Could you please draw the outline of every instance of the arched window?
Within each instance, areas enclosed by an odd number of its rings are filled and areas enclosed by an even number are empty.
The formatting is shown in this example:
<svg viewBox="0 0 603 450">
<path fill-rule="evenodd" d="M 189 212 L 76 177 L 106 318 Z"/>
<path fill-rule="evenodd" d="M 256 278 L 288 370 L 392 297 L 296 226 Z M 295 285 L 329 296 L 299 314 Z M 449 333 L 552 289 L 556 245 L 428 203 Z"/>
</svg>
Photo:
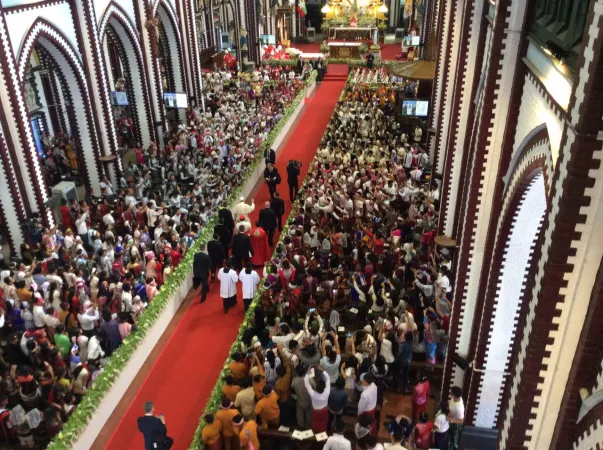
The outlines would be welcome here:
<svg viewBox="0 0 603 450">
<path fill-rule="evenodd" d="M 553 47 L 560 52 L 564 62 L 574 69 L 577 65 L 580 47 L 583 37 L 590 0 L 537 0 L 534 18 L 531 29 L 531 34 L 545 46 Z"/>
</svg>

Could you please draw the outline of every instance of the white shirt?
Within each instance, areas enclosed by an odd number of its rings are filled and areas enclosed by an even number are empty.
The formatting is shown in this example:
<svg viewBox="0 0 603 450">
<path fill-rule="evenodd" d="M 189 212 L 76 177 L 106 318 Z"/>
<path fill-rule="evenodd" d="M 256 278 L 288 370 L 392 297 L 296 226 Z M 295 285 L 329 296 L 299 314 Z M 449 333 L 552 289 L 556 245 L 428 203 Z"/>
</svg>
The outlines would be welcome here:
<svg viewBox="0 0 603 450">
<path fill-rule="evenodd" d="M 33 307 L 33 313 L 34 325 L 39 328 L 44 327 L 45 325 L 45 318 L 46 314 L 45 314 L 43 306 L 39 305 L 37 305 Z"/>
<path fill-rule="evenodd" d="M 383 339 L 381 345 L 381 354 L 384 358 L 386 363 L 390 364 L 394 362 L 395 358 L 393 355 L 392 350 L 392 343 L 387 339 Z"/>
<path fill-rule="evenodd" d="M 63 279 L 60 277 L 56 275 L 51 275 L 53 274 L 49 275 L 46 275 L 46 278 L 49 283 L 54 282 L 56 282 L 58 288 L 61 288 L 63 284 Z"/>
<path fill-rule="evenodd" d="M 323 376 L 326 384 L 325 389 L 323 393 L 319 393 L 313 389 L 310 383 L 308 374 L 305 375 L 304 380 L 304 384 L 312 401 L 312 405 L 314 410 L 320 410 L 328 407 L 328 400 L 330 393 L 330 380 L 328 374 L 325 372 L 323 372 Z"/>
<path fill-rule="evenodd" d="M 236 296 L 237 291 L 236 287 L 236 283 L 239 281 L 239 277 L 234 269 L 230 269 L 228 273 L 224 272 L 224 268 L 221 268 L 218 273 L 218 278 L 221 282 L 220 287 L 220 296 L 223 298 L 230 298 Z"/>
<path fill-rule="evenodd" d="M 76 220 L 76 225 L 78 233 L 78 234 L 83 235 L 88 233 L 88 227 L 86 222 L 87 216 L 88 218 L 88 213 L 84 213 L 80 218 Z"/>
<path fill-rule="evenodd" d="M 372 447 L 374 448 L 369 450 L 384 450 L 384 448 L 383 444 L 379 443 L 377 443 L 375 447 Z"/>
<path fill-rule="evenodd" d="M 351 450 L 351 442 L 342 435 L 336 433 L 328 438 L 322 450 Z"/>
<path fill-rule="evenodd" d="M 441 413 L 437 415 L 436 416 L 434 420 L 434 425 L 438 433 L 443 433 L 449 430 L 449 423 L 447 418 L 445 414 Z"/>
<path fill-rule="evenodd" d="M 444 275 L 443 275 L 438 279 L 438 284 L 441 290 L 446 293 L 449 293 L 451 290 L 450 282 L 448 277 Z"/>
<path fill-rule="evenodd" d="M 82 330 L 89 331 L 93 330 L 95 321 L 99 320 L 99 314 L 97 310 L 93 310 L 94 314 L 90 316 L 87 312 L 91 310 L 89 308 L 86 312 L 78 314 L 78 320 L 81 326 Z"/>
<path fill-rule="evenodd" d="M 291 340 L 295 337 L 294 333 L 290 332 L 290 333 L 284 336 L 278 336 L 276 335 L 272 337 L 272 340 L 274 344 L 281 345 L 288 351 L 288 345 Z"/>
<path fill-rule="evenodd" d="M 45 317 L 45 325 L 50 328 L 55 328 L 62 323 L 60 321 L 58 318 L 51 316 L 53 315 L 46 314 Z"/>
<path fill-rule="evenodd" d="M 378 387 L 373 383 L 369 384 L 371 385 L 365 387 L 361 394 L 360 399 L 358 405 L 358 416 L 366 412 L 372 411 L 376 408 L 377 402 L 377 395 Z"/>
<path fill-rule="evenodd" d="M 76 341 L 79 348 L 79 354 L 82 362 L 86 361 L 86 360 L 88 353 L 88 345 L 89 341 L 88 337 L 82 334 L 83 335 L 78 336 Z"/>
<path fill-rule="evenodd" d="M 86 360 L 94 360 L 104 356 L 105 353 L 102 349 L 97 337 L 93 335 L 93 337 L 89 339 L 88 343 L 87 356 Z"/>
<path fill-rule="evenodd" d="M 115 220 L 112 215 L 111 213 L 107 213 L 104 217 L 103 215 L 103 221 L 109 230 L 110 229 L 112 228 L 115 222 Z"/>
<path fill-rule="evenodd" d="M 455 400 L 450 400 L 448 405 L 452 418 L 459 420 L 464 420 L 465 411 L 464 404 L 462 398 L 457 402 L 453 401 Z"/>
<path fill-rule="evenodd" d="M 242 285 L 243 299 L 250 299 L 254 297 L 257 292 L 257 286 L 260 281 L 260 278 L 257 272 L 253 270 L 248 275 L 244 269 L 239 275 L 239 280 L 241 281 Z"/>
<path fill-rule="evenodd" d="M 132 307 L 132 296 L 130 292 L 122 292 L 122 297 L 121 295 L 122 303 L 122 311 L 126 312 L 130 312 Z"/>
<path fill-rule="evenodd" d="M 108 196 L 114 195 L 113 194 L 113 189 L 111 183 L 109 182 L 102 181 L 100 184 L 101 190 L 106 189 L 106 192 Z"/>
</svg>

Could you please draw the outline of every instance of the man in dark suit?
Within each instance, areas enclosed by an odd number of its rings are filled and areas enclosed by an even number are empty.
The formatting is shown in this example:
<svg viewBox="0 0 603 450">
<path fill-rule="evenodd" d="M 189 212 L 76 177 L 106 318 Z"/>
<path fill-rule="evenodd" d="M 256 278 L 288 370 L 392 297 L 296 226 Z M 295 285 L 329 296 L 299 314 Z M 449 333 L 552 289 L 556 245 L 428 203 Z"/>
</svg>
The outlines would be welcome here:
<svg viewBox="0 0 603 450">
<path fill-rule="evenodd" d="M 231 211 L 227 208 L 221 208 L 218 212 L 218 218 L 223 218 L 224 222 L 224 225 L 230 230 L 231 238 L 235 228 L 235 224 L 233 216 Z"/>
<path fill-rule="evenodd" d="M 280 197 L 279 192 L 275 192 L 274 196 L 270 202 L 270 208 L 274 211 L 277 218 L 278 229 L 282 231 L 282 217 L 285 212 L 285 206 L 284 202 Z"/>
<path fill-rule="evenodd" d="M 138 427 L 139 431 L 144 435 L 145 450 L 167 450 L 171 448 L 174 440 L 167 436 L 167 429 L 165 425 L 165 420 L 162 414 L 156 417 L 154 414 L 154 406 L 153 402 L 145 402 L 144 407 L 145 415 L 137 419 Z"/>
<path fill-rule="evenodd" d="M 223 263 L 226 258 L 226 252 L 222 243 L 219 239 L 219 235 L 214 234 L 213 239 L 207 243 L 207 251 L 209 256 L 211 260 L 211 272 L 212 280 L 214 280 L 216 276 L 216 271 L 223 267 Z"/>
<path fill-rule="evenodd" d="M 277 169 L 272 165 L 274 164 L 269 163 L 264 171 L 264 177 L 268 186 L 271 198 L 272 198 L 277 186 L 281 182 L 281 178 L 279 173 Z"/>
<path fill-rule="evenodd" d="M 206 296 L 209 289 L 208 280 L 212 265 L 212 261 L 210 257 L 206 252 L 206 244 L 202 244 L 199 252 L 194 255 L 193 266 L 193 286 L 196 290 L 200 284 L 202 288 L 201 293 L 200 303 L 202 303 L 206 300 Z"/>
<path fill-rule="evenodd" d="M 289 187 L 289 191 L 290 199 L 293 202 L 297 194 L 299 187 L 299 182 L 298 178 L 300 174 L 300 168 L 301 164 L 297 161 L 291 159 L 288 163 L 286 170 L 287 170 L 287 179 Z"/>
<path fill-rule="evenodd" d="M 268 242 L 270 247 L 274 246 L 273 245 L 273 240 L 275 232 L 277 225 L 277 217 L 274 211 L 270 207 L 270 202 L 266 202 L 264 209 L 260 210 L 259 217 L 260 226 L 265 230 L 268 235 Z"/>
<path fill-rule="evenodd" d="M 214 227 L 214 235 L 218 234 L 219 239 L 223 246 L 227 256 L 231 243 L 232 237 L 232 233 L 227 227 L 224 223 L 224 217 L 218 217 L 219 224 Z"/>
<path fill-rule="evenodd" d="M 250 237 L 245 234 L 245 226 L 240 224 L 237 234 L 233 237 L 232 244 L 232 252 L 233 264 L 236 270 L 240 271 L 245 263 L 250 260 L 250 255 L 253 255 L 253 249 L 251 243 Z"/>
<path fill-rule="evenodd" d="M 270 162 L 270 164 L 274 165 L 276 160 L 276 154 L 274 149 L 266 149 L 268 150 L 264 150 L 264 157 L 265 163 L 267 166 Z"/>
</svg>

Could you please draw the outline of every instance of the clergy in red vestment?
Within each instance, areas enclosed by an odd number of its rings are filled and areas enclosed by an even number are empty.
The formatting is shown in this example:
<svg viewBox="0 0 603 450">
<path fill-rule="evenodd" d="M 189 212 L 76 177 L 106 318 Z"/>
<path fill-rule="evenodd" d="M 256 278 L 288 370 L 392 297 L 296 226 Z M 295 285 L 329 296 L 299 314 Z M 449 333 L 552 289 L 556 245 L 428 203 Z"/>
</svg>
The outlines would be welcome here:
<svg viewBox="0 0 603 450">
<path fill-rule="evenodd" d="M 259 226 L 259 222 L 256 222 L 256 227 L 252 229 L 250 234 L 252 249 L 253 247 L 253 256 L 251 257 L 251 261 L 253 266 L 263 266 L 270 258 L 270 251 L 268 243 L 268 239 L 267 234 L 264 229 Z"/>
<path fill-rule="evenodd" d="M 60 208 L 59 208 L 61 216 L 61 220 L 63 227 L 63 232 L 65 232 L 68 228 L 72 228 L 74 224 L 74 222 L 71 215 L 70 210 L 65 199 L 62 199 L 62 204 Z"/>
</svg>

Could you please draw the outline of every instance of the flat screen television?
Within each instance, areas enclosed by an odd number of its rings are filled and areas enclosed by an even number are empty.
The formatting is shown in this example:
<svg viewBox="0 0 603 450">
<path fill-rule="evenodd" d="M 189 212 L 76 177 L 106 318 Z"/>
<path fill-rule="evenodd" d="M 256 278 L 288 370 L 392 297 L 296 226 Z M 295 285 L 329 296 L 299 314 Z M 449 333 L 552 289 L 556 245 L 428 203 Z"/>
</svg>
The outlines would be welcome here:
<svg viewBox="0 0 603 450">
<path fill-rule="evenodd" d="M 128 106 L 129 104 L 128 99 L 127 92 L 123 91 L 113 91 L 110 93 L 112 104 L 116 106 Z"/>
<path fill-rule="evenodd" d="M 188 99 L 186 93 L 164 93 L 164 104 L 166 108 L 179 109 L 186 109 L 188 106 Z"/>
<path fill-rule="evenodd" d="M 402 116 L 415 116 L 424 117 L 428 116 L 429 105 L 429 101 L 425 100 L 403 100 L 402 105 Z"/>
<path fill-rule="evenodd" d="M 276 36 L 274 35 L 267 34 L 264 34 L 260 35 L 260 42 L 264 45 L 276 45 Z"/>
</svg>

